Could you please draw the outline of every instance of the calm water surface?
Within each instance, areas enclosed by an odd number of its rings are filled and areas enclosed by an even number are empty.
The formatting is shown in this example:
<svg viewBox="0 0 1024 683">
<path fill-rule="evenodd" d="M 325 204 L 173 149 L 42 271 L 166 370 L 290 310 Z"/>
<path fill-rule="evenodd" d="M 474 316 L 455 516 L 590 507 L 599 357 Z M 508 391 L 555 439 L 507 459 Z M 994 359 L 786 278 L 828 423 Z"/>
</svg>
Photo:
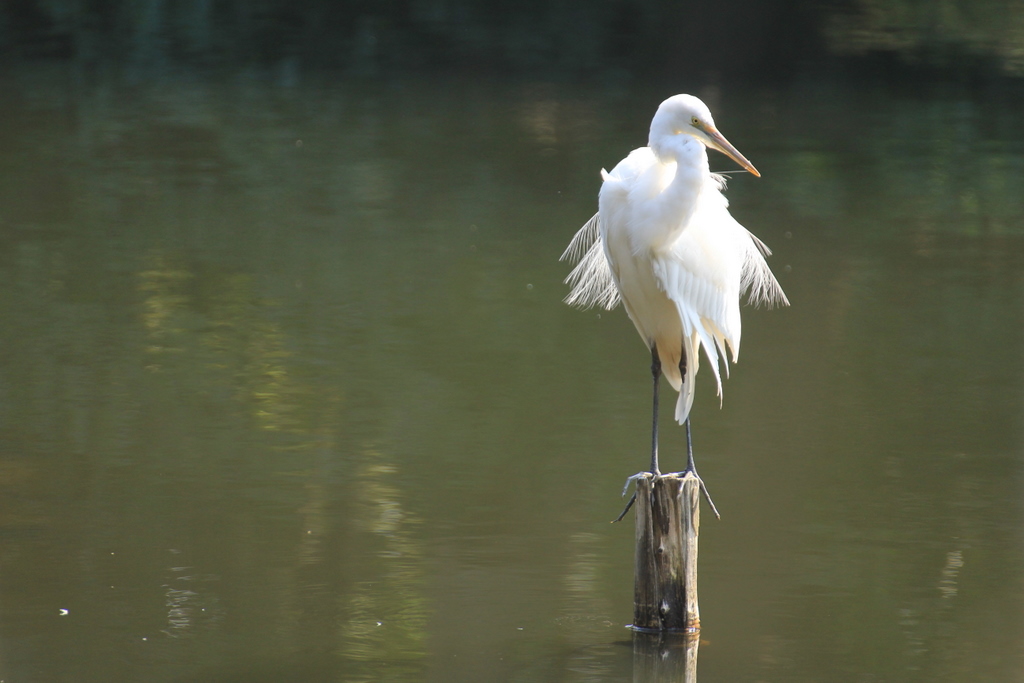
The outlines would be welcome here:
<svg viewBox="0 0 1024 683">
<path fill-rule="evenodd" d="M 701 376 L 693 417 L 698 461 L 723 516 L 702 525 L 700 681 L 1016 681 L 1024 674 L 1024 208 L 1024 139 L 1016 100 L 952 92 L 925 96 L 807 82 L 781 90 L 681 84 L 650 90 L 415 80 L 382 84 L 249 73 L 222 78 L 169 77 L 145 86 L 36 70 L 3 73 L 0 133 L 0 675 L 4 681 L 680 681 L 657 667 L 628 630 L 632 601 L 632 526 L 608 524 L 621 508 L 621 482 L 645 465 L 648 434 L 648 355 L 623 312 L 574 311 L 561 303 L 567 266 L 557 256 L 595 207 L 599 172 L 645 141 L 650 116 L 665 95 L 688 90 L 708 100 L 723 131 L 765 174 L 734 176 L 730 193 L 735 215 L 776 250 L 770 262 L 794 305 L 781 311 L 745 310 L 743 351 L 720 408 L 707 372 Z M 662 446 L 668 465 L 682 466 L 683 433 L 665 417 Z"/>
</svg>

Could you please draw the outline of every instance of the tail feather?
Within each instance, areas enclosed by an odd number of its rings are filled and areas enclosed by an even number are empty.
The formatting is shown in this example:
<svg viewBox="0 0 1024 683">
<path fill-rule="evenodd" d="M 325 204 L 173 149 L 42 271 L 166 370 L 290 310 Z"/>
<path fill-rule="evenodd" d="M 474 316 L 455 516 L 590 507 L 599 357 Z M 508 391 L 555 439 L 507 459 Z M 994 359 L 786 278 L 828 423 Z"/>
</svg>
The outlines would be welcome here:
<svg viewBox="0 0 1024 683">
<path fill-rule="evenodd" d="M 699 355 L 700 341 L 696 334 L 683 337 L 683 348 L 687 358 L 686 371 L 681 383 L 675 411 L 675 420 L 682 425 L 688 417 L 694 400 L 695 390 L 695 380 L 699 364 Z"/>
</svg>

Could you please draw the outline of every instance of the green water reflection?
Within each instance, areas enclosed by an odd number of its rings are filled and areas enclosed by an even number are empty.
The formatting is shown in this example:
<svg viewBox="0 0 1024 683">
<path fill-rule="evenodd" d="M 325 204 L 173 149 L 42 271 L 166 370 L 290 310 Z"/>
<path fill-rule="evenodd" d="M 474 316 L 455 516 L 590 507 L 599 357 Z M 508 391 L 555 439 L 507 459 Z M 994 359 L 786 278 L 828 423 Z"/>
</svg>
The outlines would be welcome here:
<svg viewBox="0 0 1024 683">
<path fill-rule="evenodd" d="M 59 71 L 9 72 L 0 118 L 0 502 L 0 676 L 6 680 L 400 680 L 627 681 L 637 672 L 631 638 L 632 533 L 627 525 L 611 526 L 622 481 L 644 465 L 648 409 L 646 355 L 624 313 L 569 310 L 558 253 L 595 206 L 599 172 L 643 140 L 651 112 L 666 92 L 523 83 L 420 82 L 279 84 L 259 73 L 219 80 L 183 76 L 147 86 L 79 82 Z M 1024 660 L 1021 472 L 1024 395 L 1024 143 L 1014 102 L 945 91 L 928 97 L 808 82 L 782 90 L 691 88 L 710 103 L 722 128 L 762 170 L 765 178 L 734 177 L 730 191 L 734 213 L 777 251 L 771 262 L 794 306 L 783 311 L 745 311 L 744 353 L 719 406 L 707 378 L 700 379 L 694 417 L 698 458 L 724 518 L 701 526 L 701 680 L 1016 680 Z M 664 457 L 681 466 L 681 433 L 665 421 Z"/>
</svg>

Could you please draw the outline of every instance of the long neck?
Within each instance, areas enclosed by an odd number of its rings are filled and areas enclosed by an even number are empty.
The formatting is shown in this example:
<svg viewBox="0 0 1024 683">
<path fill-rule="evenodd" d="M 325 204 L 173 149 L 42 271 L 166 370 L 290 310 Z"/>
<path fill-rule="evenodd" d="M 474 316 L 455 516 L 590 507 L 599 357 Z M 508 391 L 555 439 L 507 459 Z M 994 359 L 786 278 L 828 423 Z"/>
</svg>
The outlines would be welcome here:
<svg viewBox="0 0 1024 683">
<path fill-rule="evenodd" d="M 662 194 L 663 198 L 667 203 L 676 204 L 675 211 L 690 214 L 696 205 L 696 199 L 702 187 L 710 175 L 708 158 L 705 146 L 693 138 L 683 138 L 679 143 L 668 148 L 665 155 L 661 157 L 664 161 L 676 163 L 675 175 Z"/>
<path fill-rule="evenodd" d="M 648 215 L 643 223 L 649 227 L 640 237 L 648 248 L 657 249 L 664 248 L 675 242 L 679 235 L 687 226 L 697 206 L 701 190 L 710 176 L 705 146 L 690 137 L 680 141 L 677 135 L 678 143 L 655 151 L 662 175 L 660 192 L 651 201 Z"/>
</svg>

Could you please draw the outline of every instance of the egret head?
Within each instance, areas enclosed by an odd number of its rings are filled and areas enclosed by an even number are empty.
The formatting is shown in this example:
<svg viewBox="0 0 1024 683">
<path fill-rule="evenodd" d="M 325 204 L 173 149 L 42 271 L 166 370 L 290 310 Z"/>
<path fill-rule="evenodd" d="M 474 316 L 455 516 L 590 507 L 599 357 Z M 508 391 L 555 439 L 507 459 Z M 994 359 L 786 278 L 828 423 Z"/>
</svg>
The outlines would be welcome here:
<svg viewBox="0 0 1024 683">
<path fill-rule="evenodd" d="M 688 136 L 711 148 L 727 155 L 752 174 L 759 177 L 760 173 L 756 169 L 717 129 L 709 109 L 699 98 L 681 93 L 662 102 L 652 121 L 650 132 L 649 145 L 660 157 L 675 156 L 674 150 L 685 138 L 679 136 Z"/>
</svg>

